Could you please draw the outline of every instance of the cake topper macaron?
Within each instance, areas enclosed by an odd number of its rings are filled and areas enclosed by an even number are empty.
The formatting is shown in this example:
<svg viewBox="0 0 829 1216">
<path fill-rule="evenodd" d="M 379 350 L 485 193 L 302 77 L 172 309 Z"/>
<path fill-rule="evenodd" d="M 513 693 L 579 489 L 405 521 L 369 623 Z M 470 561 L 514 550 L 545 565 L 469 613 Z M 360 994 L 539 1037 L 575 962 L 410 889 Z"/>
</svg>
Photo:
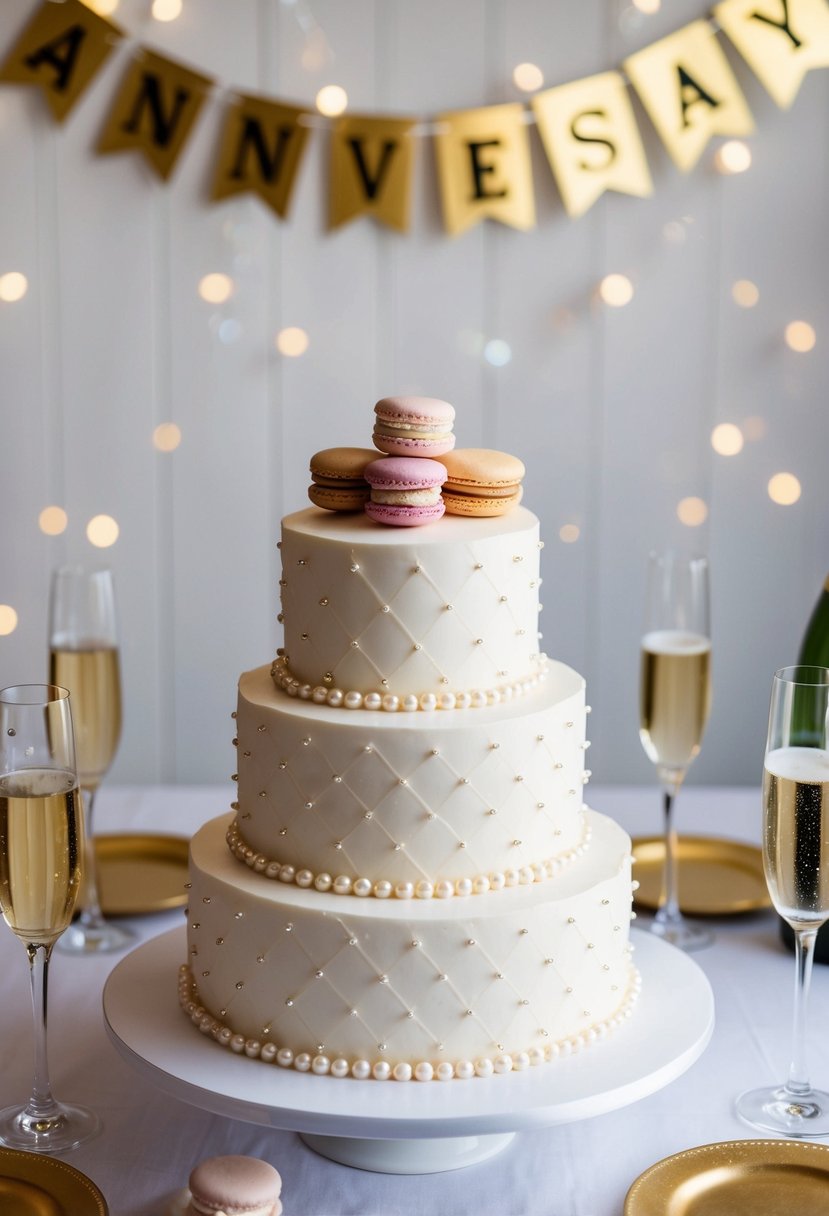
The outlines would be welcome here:
<svg viewBox="0 0 829 1216">
<path fill-rule="evenodd" d="M 405 457 L 386 457 L 375 460 L 366 467 L 365 476 L 371 488 L 371 497 L 365 506 L 366 513 L 377 522 L 394 526 L 416 526 L 434 522 L 443 516 L 445 508 L 440 489 L 446 478 L 446 468 L 436 460 Z"/>
<path fill-rule="evenodd" d="M 280 1175 L 274 1167 L 261 1159 L 238 1155 L 231 1155 L 205 1159 L 194 1168 L 189 1177 L 189 1203 L 180 1211 L 182 1216 L 279 1216 L 282 1212 Z"/>
<path fill-rule="evenodd" d="M 373 442 L 379 450 L 390 455 L 409 457 L 434 457 L 450 451 L 456 442 L 452 429 L 455 411 L 449 403 L 439 399 L 413 396 L 385 397 L 376 403 Z"/>
<path fill-rule="evenodd" d="M 489 449 L 456 449 L 441 456 L 440 461 L 445 467 L 447 475 L 443 490 L 443 497 L 447 513 L 467 516 L 488 517 L 503 515 L 519 503 L 522 495 L 521 482 L 526 468 L 520 459 L 507 453 Z"/>
<path fill-rule="evenodd" d="M 332 447 L 316 453 L 310 459 L 310 469 L 312 484 L 308 489 L 308 496 L 313 504 L 330 511 L 343 512 L 361 511 L 369 497 L 369 487 L 363 475 L 366 465 L 376 459 L 376 452 L 371 449 L 355 447 Z"/>
</svg>

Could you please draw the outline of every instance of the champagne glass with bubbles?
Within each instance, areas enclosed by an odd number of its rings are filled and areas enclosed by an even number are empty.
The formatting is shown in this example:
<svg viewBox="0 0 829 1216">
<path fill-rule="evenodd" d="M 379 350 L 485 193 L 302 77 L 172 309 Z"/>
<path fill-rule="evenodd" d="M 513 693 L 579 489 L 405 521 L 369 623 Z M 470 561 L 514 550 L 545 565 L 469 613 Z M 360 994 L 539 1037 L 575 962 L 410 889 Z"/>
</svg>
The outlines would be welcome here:
<svg viewBox="0 0 829 1216">
<path fill-rule="evenodd" d="M 797 1138 L 829 1135 L 829 1093 L 813 1089 L 809 1082 L 805 1056 L 807 1003 L 817 931 L 829 917 L 829 668 L 800 665 L 779 670 L 773 679 L 763 779 L 763 855 L 766 880 L 774 907 L 794 931 L 796 956 L 792 1057 L 788 1077 L 782 1085 L 748 1091 L 737 1099 L 737 1112 L 744 1121 L 763 1130 Z"/>
<path fill-rule="evenodd" d="M 0 689 L 0 909 L 6 922 L 26 948 L 30 966 L 35 1041 L 33 1089 L 28 1104 L 0 1110 L 0 1144 L 38 1152 L 57 1153 L 71 1149 L 93 1135 L 99 1128 L 98 1116 L 83 1107 L 60 1104 L 52 1097 L 48 1071 L 46 1044 L 48 967 L 53 946 L 71 921 L 81 879 L 83 852 L 83 816 L 75 759 L 68 690 L 51 685 L 27 685 Z"/>
<path fill-rule="evenodd" d="M 110 767 L 118 745 L 121 727 L 121 686 L 113 582 L 109 569 L 87 569 L 78 565 L 59 568 L 53 575 L 50 605 L 50 679 L 68 688 L 72 698 L 78 772 L 86 809 L 86 855 L 80 919 L 64 934 L 59 949 L 75 953 L 100 953 L 119 949 L 133 941 L 133 933 L 104 919 L 99 900 L 93 832 L 94 801 L 100 782 Z"/>
<path fill-rule="evenodd" d="M 710 708 L 710 660 L 711 654 L 708 561 L 703 557 L 684 558 L 671 552 L 649 556 L 645 625 L 641 646 L 640 709 L 640 739 L 648 757 L 656 767 L 663 791 L 665 840 L 663 895 L 650 930 L 687 952 L 709 945 L 714 935 L 702 926 L 688 921 L 681 913 L 678 900 L 677 841 L 674 820 L 674 802 L 690 765 L 699 752 Z"/>
</svg>

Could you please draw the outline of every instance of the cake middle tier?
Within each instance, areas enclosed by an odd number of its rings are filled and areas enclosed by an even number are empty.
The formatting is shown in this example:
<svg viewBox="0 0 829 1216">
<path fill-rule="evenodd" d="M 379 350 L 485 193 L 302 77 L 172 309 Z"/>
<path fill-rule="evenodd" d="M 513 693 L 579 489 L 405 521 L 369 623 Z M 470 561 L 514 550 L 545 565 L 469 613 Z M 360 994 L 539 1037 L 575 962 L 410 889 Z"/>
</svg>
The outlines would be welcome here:
<svg viewBox="0 0 829 1216">
<path fill-rule="evenodd" d="M 441 896 L 479 892 L 550 877 L 586 844 L 587 830 L 582 810 L 586 767 L 584 679 L 562 663 L 551 663 L 546 681 L 517 701 L 476 709 L 408 714 L 361 710 L 342 712 L 290 697 L 273 687 L 267 666 L 241 676 L 237 704 L 238 795 L 232 841 L 235 852 L 268 877 L 358 895 Z"/>
<path fill-rule="evenodd" d="M 443 693 L 485 692 L 514 685 L 538 673 L 539 522 L 531 512 L 519 507 L 505 517 L 485 519 L 446 516 L 440 523 L 416 528 L 382 527 L 366 517 L 309 509 L 287 516 L 282 523 L 280 584 L 287 670 L 300 684 L 360 695 L 369 693 L 419 697 Z"/>
</svg>

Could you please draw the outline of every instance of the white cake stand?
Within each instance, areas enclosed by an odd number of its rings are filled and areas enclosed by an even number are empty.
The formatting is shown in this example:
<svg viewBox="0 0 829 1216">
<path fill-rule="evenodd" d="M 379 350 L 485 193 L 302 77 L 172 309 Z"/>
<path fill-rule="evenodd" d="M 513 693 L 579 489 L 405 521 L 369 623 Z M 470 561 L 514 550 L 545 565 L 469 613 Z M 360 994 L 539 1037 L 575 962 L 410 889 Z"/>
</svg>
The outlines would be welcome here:
<svg viewBox="0 0 829 1216">
<path fill-rule="evenodd" d="M 686 955 L 645 932 L 632 933 L 644 988 L 633 1017 L 606 1040 L 576 1055 L 520 1072 L 469 1081 L 386 1083 L 303 1074 L 239 1057 L 198 1032 L 178 1008 L 177 971 L 186 956 L 185 930 L 181 927 L 140 945 L 117 965 L 106 983 L 103 999 L 107 1031 L 119 1054 L 164 1092 L 213 1113 L 267 1126 L 297 1131 L 308 1146 L 324 1156 L 350 1166 L 385 1173 L 408 1174 L 439 1172 L 477 1163 L 501 1151 L 520 1130 L 577 1121 L 633 1103 L 675 1080 L 702 1054 L 714 1028 L 714 1006 L 711 988 L 700 968 Z"/>
</svg>

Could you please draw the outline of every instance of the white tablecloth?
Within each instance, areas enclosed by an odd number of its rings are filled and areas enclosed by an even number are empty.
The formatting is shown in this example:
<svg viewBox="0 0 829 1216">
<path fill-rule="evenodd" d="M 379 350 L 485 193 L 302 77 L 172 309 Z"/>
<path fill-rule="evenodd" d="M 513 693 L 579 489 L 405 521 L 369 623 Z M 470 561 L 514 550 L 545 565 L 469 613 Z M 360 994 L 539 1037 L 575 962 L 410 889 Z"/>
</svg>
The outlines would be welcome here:
<svg viewBox="0 0 829 1216">
<path fill-rule="evenodd" d="M 788 1066 L 794 969 L 793 958 L 781 945 L 773 913 L 716 921 L 717 943 L 694 956 L 713 984 L 718 1017 L 713 1039 L 702 1058 L 685 1075 L 660 1092 L 619 1111 L 574 1124 L 520 1134 L 504 1152 L 484 1164 L 451 1173 L 416 1177 L 369 1174 L 337 1165 L 314 1154 L 294 1134 L 221 1118 L 160 1094 L 116 1053 L 103 1026 L 101 996 L 105 978 L 120 955 L 80 959 L 55 953 L 50 980 L 50 1062 L 55 1096 L 87 1103 L 99 1112 L 105 1128 L 99 1137 L 65 1158 L 89 1175 L 106 1195 L 112 1216 L 159 1216 L 198 1160 L 234 1152 L 268 1159 L 282 1173 L 285 1216 L 390 1216 L 438 1212 L 443 1216 L 619 1216 L 629 1184 L 650 1164 L 681 1149 L 714 1141 L 756 1137 L 733 1115 L 733 1099 L 743 1088 L 783 1080 Z M 229 791 L 213 787 L 105 788 L 95 810 L 98 831 L 156 830 L 188 835 L 203 821 L 228 810 Z M 26 1098 L 31 1078 L 31 1021 L 27 964 L 21 945 L 5 927 L 0 928 L 0 965 L 4 979 L 0 1019 L 0 1106 Z M 679 831 L 759 840 L 759 791 L 688 787 L 678 803 Z M 656 789 L 590 788 L 590 805 L 618 819 L 632 834 L 656 834 L 660 829 L 660 801 Z M 829 1088 L 829 967 L 816 965 L 811 1000 L 810 1064 L 813 1081 Z M 132 923 L 142 939 L 182 924 L 181 911 L 135 919 Z"/>
</svg>

